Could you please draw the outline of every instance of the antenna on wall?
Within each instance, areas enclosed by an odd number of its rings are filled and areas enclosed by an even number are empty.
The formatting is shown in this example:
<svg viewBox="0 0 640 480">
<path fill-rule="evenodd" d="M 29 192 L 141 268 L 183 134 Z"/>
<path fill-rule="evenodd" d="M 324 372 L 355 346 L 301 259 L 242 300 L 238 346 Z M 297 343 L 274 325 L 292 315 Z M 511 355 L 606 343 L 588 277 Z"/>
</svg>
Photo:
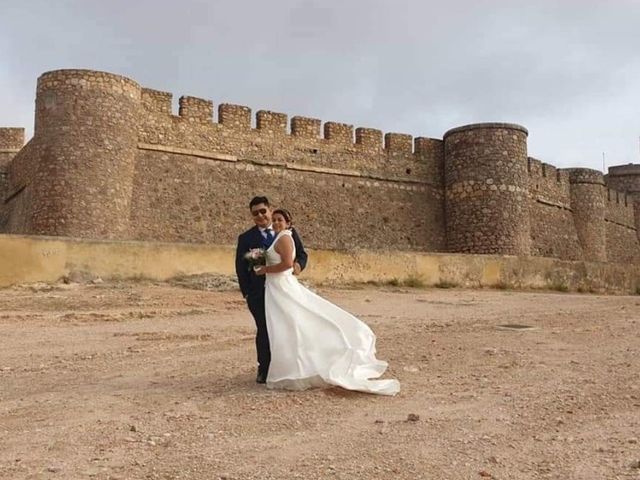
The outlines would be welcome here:
<svg viewBox="0 0 640 480">
<path fill-rule="evenodd" d="M 602 152 L 602 169 L 603 173 L 606 173 L 605 160 L 605 152 Z"/>
</svg>

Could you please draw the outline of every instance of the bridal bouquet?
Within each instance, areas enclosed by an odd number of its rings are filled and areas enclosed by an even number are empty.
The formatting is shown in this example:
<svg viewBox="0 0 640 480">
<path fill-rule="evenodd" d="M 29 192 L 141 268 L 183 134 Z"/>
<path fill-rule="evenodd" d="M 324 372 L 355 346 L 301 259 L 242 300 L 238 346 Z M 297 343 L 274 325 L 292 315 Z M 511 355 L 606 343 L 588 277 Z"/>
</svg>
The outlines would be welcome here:
<svg viewBox="0 0 640 480">
<path fill-rule="evenodd" d="M 254 269 L 260 266 L 266 265 L 266 261 L 265 250 L 262 248 L 253 248 L 248 251 L 244 256 L 245 260 L 249 263 L 249 270 Z"/>
</svg>

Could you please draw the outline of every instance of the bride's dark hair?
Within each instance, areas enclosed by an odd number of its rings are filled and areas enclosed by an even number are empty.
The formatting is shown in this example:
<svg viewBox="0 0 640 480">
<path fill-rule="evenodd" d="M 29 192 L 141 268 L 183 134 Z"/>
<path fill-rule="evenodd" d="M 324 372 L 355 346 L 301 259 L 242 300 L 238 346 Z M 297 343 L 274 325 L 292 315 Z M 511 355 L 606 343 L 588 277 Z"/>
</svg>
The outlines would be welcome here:
<svg viewBox="0 0 640 480">
<path fill-rule="evenodd" d="M 272 215 L 279 214 L 283 216 L 285 220 L 289 225 L 289 228 L 292 228 L 292 217 L 291 213 L 287 210 L 286 209 L 278 208 L 279 209 L 275 209 L 272 213 Z"/>
</svg>

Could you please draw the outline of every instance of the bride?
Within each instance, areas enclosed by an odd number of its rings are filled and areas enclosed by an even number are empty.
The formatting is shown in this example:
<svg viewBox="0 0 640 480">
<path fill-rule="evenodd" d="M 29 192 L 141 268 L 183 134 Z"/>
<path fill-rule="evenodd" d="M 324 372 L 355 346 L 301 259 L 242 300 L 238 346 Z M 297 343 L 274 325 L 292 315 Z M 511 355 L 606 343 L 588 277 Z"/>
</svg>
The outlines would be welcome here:
<svg viewBox="0 0 640 480">
<path fill-rule="evenodd" d="M 255 270 L 258 275 L 266 274 L 265 300 L 266 322 L 270 341 L 271 361 L 266 382 L 268 388 L 279 389 L 300 390 L 315 386 L 334 385 L 353 390 L 384 395 L 394 395 L 399 392 L 400 386 L 398 380 L 370 380 L 380 377 L 387 368 L 387 363 L 375 358 L 375 335 L 365 323 L 301 285 L 293 274 L 293 260 L 295 256 L 295 247 L 291 235 L 291 214 L 283 209 L 277 209 L 272 213 L 273 229 L 277 235 L 273 243 L 266 251 L 266 265 Z"/>
</svg>

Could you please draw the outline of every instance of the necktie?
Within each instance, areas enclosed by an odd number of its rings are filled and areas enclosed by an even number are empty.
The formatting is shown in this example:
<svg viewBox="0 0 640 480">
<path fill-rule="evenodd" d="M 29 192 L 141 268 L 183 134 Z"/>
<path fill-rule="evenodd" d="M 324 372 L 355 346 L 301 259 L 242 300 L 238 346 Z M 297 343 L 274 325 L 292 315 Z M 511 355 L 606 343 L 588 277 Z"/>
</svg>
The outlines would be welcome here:
<svg viewBox="0 0 640 480">
<path fill-rule="evenodd" d="M 267 247 L 271 245 L 273 243 L 274 237 L 271 229 L 267 228 L 264 232 L 265 232 L 265 242 L 267 246 Z"/>
</svg>

